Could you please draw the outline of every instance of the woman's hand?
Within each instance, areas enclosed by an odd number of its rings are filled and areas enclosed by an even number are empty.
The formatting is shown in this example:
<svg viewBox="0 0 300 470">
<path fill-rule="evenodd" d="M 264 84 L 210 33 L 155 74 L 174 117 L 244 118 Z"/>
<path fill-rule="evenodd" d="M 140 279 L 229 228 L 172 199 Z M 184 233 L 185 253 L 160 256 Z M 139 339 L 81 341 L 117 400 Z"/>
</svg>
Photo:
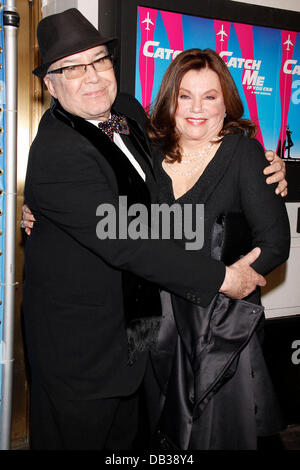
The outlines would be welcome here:
<svg viewBox="0 0 300 470">
<path fill-rule="evenodd" d="M 286 174 L 286 169 L 285 162 L 281 158 L 276 155 L 276 153 L 268 149 L 265 153 L 266 158 L 271 164 L 264 169 L 264 175 L 272 175 L 267 178 L 266 183 L 270 184 L 278 182 L 278 184 L 275 191 L 277 195 L 279 194 L 283 197 L 287 196 L 288 192 L 287 188 L 288 184 L 285 178 Z"/>
<path fill-rule="evenodd" d="M 31 234 L 31 230 L 33 227 L 35 220 L 34 216 L 33 215 L 28 206 L 25 203 L 22 208 L 22 214 L 23 216 L 21 222 L 21 228 L 24 228 L 27 235 L 29 235 Z"/>
</svg>

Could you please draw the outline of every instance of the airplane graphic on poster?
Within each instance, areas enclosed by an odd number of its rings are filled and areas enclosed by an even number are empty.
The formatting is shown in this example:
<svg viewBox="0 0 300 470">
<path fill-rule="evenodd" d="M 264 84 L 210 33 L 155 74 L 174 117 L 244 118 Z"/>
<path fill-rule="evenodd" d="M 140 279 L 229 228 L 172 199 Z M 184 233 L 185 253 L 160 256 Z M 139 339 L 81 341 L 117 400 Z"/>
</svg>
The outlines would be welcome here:
<svg viewBox="0 0 300 470">
<path fill-rule="evenodd" d="M 287 43 L 287 47 L 286 50 L 288 51 L 290 50 L 289 46 L 293 46 L 294 45 L 291 41 L 290 39 L 290 35 L 288 35 L 288 37 L 287 41 L 286 41 L 282 44 L 286 45 Z"/>
<path fill-rule="evenodd" d="M 148 11 L 147 16 L 142 22 L 142 23 L 146 23 L 147 25 L 145 29 L 146 30 L 150 30 L 149 25 L 149 24 L 154 25 L 154 24 L 151 20 L 149 16 L 149 12 Z"/>
<path fill-rule="evenodd" d="M 224 36 L 228 37 L 226 36 L 228 36 L 226 32 L 225 32 L 223 28 L 223 23 L 221 29 L 217 34 L 217 35 L 221 35 L 221 37 L 220 42 L 224 42 Z"/>
</svg>

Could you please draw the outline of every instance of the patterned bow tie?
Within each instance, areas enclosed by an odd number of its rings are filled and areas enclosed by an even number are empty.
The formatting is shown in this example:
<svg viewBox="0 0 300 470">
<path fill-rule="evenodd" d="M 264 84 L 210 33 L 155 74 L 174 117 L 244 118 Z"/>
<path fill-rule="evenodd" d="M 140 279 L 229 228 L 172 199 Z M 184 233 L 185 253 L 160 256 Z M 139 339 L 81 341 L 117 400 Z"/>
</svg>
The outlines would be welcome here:
<svg viewBox="0 0 300 470">
<path fill-rule="evenodd" d="M 113 134 L 114 132 L 123 134 L 128 135 L 130 134 L 128 123 L 126 117 L 121 115 L 120 116 L 116 115 L 112 115 L 108 120 L 101 122 L 98 123 L 98 127 L 105 133 L 107 134 L 111 141 L 113 141 Z"/>
</svg>

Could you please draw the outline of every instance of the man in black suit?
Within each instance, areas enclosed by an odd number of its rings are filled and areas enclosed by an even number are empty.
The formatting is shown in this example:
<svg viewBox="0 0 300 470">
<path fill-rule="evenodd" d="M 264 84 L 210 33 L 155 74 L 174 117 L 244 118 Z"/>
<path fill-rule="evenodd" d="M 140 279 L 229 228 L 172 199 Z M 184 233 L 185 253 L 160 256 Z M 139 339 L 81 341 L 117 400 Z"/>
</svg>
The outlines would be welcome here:
<svg viewBox="0 0 300 470">
<path fill-rule="evenodd" d="M 241 298 L 266 281 L 249 267 L 259 254 L 258 248 L 230 267 L 204 257 L 200 252 L 184 251 L 169 240 L 141 239 L 99 239 L 95 233 L 99 218 L 96 214 L 99 204 L 112 204 L 118 215 L 118 197 L 126 196 L 130 204 L 141 203 L 149 208 L 155 193 L 155 184 L 144 126 L 145 113 L 133 97 L 118 94 L 112 62 L 107 47 L 114 39 L 104 38 L 75 8 L 41 20 L 38 29 L 38 37 L 43 63 L 33 73 L 42 78 L 54 99 L 50 109 L 45 112 L 30 151 L 25 189 L 25 199 L 37 221 L 26 244 L 25 261 L 25 278 L 23 302 L 27 348 L 31 371 L 31 437 L 33 449 L 127 449 L 131 447 L 137 428 L 137 391 L 144 374 L 147 357 L 147 347 L 153 343 L 159 322 L 160 306 L 157 284 L 198 304 L 207 305 L 216 292 L 221 291 L 233 297 Z"/>
</svg>

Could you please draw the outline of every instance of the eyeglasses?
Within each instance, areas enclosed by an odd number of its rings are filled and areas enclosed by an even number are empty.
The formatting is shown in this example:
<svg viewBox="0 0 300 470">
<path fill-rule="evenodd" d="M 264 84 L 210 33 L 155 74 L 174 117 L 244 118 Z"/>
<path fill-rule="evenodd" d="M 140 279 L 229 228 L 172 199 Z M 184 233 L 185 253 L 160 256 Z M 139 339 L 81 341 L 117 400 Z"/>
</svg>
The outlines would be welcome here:
<svg viewBox="0 0 300 470">
<path fill-rule="evenodd" d="M 103 72 L 108 70 L 113 67 L 113 55 L 108 55 L 99 58 L 92 62 L 88 64 L 79 64 L 68 66 L 62 67 L 58 69 L 49 71 L 46 73 L 51 74 L 64 74 L 65 78 L 69 80 L 78 78 L 82 77 L 85 73 L 89 64 L 93 67 L 95 71 L 99 72 Z"/>
</svg>

